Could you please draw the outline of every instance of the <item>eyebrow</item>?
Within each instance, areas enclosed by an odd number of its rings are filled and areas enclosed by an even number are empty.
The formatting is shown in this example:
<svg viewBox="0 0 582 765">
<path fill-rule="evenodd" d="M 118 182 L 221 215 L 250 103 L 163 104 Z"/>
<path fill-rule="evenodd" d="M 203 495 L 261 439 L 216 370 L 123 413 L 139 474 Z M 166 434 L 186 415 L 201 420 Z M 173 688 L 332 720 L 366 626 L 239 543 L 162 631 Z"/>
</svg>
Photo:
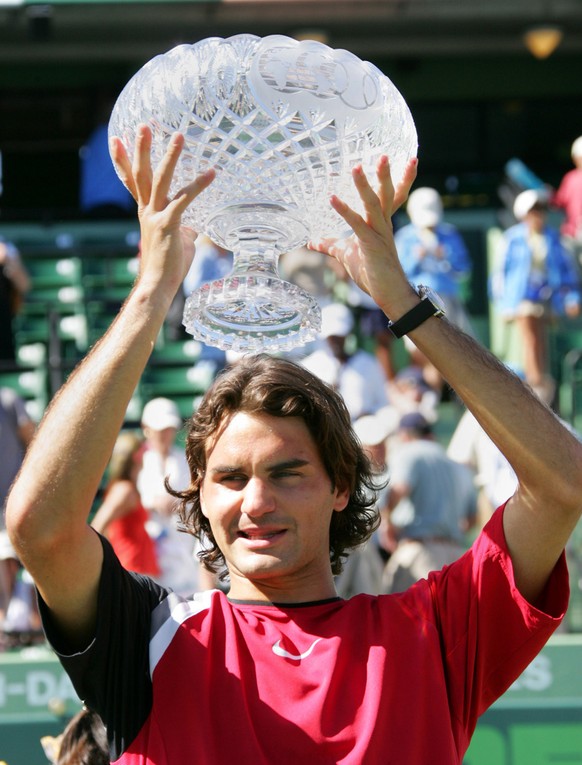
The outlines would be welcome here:
<svg viewBox="0 0 582 765">
<path fill-rule="evenodd" d="M 308 460 L 296 458 L 277 463 L 267 468 L 269 473 L 274 473 L 283 470 L 297 468 L 306 466 L 310 464 Z M 221 465 L 215 467 L 210 471 L 212 475 L 223 474 L 232 474 L 242 472 L 242 467 L 235 465 Z"/>
</svg>

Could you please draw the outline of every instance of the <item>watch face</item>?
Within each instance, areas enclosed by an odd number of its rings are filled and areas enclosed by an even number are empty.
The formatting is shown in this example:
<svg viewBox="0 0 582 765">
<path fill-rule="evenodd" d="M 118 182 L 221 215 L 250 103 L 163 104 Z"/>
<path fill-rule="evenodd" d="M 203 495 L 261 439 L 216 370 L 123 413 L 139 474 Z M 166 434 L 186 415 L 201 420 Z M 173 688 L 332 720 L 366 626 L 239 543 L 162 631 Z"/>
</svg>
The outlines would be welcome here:
<svg viewBox="0 0 582 765">
<path fill-rule="evenodd" d="M 440 296 L 432 288 L 420 285 L 417 288 L 418 293 L 421 298 L 428 298 L 433 305 L 438 309 L 435 315 L 440 316 L 445 315 L 446 311 L 446 305 Z"/>
</svg>

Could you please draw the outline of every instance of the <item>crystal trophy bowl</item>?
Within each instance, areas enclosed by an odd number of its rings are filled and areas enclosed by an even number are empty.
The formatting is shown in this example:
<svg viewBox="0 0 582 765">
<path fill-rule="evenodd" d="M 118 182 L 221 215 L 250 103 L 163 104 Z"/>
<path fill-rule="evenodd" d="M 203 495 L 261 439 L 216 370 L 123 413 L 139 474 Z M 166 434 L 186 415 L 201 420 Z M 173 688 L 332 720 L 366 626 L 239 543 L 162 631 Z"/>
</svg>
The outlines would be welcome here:
<svg viewBox="0 0 582 765">
<path fill-rule="evenodd" d="M 417 137 L 411 113 L 398 90 L 379 69 L 344 50 L 336 50 L 316 41 L 300 41 L 277 35 L 262 38 L 244 33 L 227 39 L 209 38 L 194 44 L 182 44 L 146 63 L 126 85 L 113 108 L 108 134 L 119 137 L 132 159 L 137 128 L 142 123 L 148 124 L 153 133 L 152 162 L 154 169 L 165 154 L 171 135 L 178 130 L 186 139 L 170 191 L 171 196 L 206 169 L 216 167 L 216 179 L 186 210 L 182 223 L 208 235 L 215 243 L 233 252 L 233 270 L 227 277 L 201 286 L 187 299 L 183 324 L 195 338 L 207 344 L 241 352 L 285 351 L 316 338 L 322 318 L 314 297 L 278 276 L 279 255 L 323 236 L 347 236 L 346 225 L 330 206 L 329 198 L 334 193 L 359 211 L 362 206 L 352 181 L 351 168 L 360 163 L 372 181 L 380 155 L 389 155 L 394 184 L 402 178 L 406 165 L 416 153 Z"/>
</svg>

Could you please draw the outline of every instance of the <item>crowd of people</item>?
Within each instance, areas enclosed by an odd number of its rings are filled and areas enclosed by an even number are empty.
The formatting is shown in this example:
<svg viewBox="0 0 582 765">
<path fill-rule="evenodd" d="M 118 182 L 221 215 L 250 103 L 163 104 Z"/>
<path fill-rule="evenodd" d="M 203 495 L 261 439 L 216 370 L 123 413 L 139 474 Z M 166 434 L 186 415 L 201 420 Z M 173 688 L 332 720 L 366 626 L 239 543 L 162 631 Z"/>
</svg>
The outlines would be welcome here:
<svg viewBox="0 0 582 765">
<path fill-rule="evenodd" d="M 185 424 L 171 399 L 155 398 L 144 406 L 139 430 L 121 430 L 125 407 L 171 304 L 186 282 L 200 283 L 176 239 L 162 244 L 160 228 L 141 174 L 131 169 L 118 145 L 117 166 L 135 196 L 142 199 L 142 268 L 161 288 L 145 312 L 128 301 L 115 324 L 59 392 L 38 430 L 15 392 L 0 388 L 0 437 L 2 441 L 2 508 L 15 478 L 8 528 L 0 526 L 0 628 L 5 632 L 44 629 L 83 698 L 105 717 L 111 757 L 148 750 L 144 762 L 174 762 L 164 728 L 178 707 L 164 711 L 153 698 L 145 656 L 152 637 L 159 685 L 168 693 L 179 671 L 189 687 L 211 685 L 219 704 L 243 696 L 226 674 L 230 647 L 246 678 L 261 633 L 280 634 L 271 651 L 294 666 L 328 635 L 319 622 L 329 618 L 349 642 L 349 623 L 362 625 L 364 651 L 378 640 L 363 599 L 340 610 L 337 598 L 401 594 L 379 619 L 397 619 L 404 637 L 418 646 L 416 658 L 440 663 L 442 643 L 451 647 L 448 688 L 430 671 L 419 686 L 449 700 L 458 721 L 421 719 L 417 747 L 436 746 L 426 730 L 451 730 L 437 744 L 448 757 L 465 749 L 478 716 L 517 676 L 564 617 L 562 550 L 579 517 L 576 481 L 565 467 L 582 462 L 582 447 L 542 403 L 553 403 L 545 384 L 548 373 L 542 322 L 555 315 L 578 316 L 581 302 L 579 264 L 571 242 L 580 233 L 571 226 L 562 235 L 547 226 L 544 216 L 553 198 L 573 219 L 579 210 L 560 189 L 554 196 L 527 189 L 514 201 L 515 226 L 504 234 L 504 251 L 492 279 L 492 299 L 523 335 L 525 387 L 475 342 L 462 288 L 471 274 L 471 258 L 459 231 L 444 221 L 442 198 L 434 188 L 420 187 L 408 196 L 409 223 L 392 235 L 388 220 L 407 195 L 414 176 L 412 169 L 387 210 L 387 165 L 379 163 L 378 180 L 385 192 L 377 197 L 356 170 L 353 179 L 370 213 L 366 222 L 335 198 L 332 203 L 356 233 L 361 259 L 377 271 L 377 281 L 356 277 L 347 292 L 319 279 L 323 321 L 320 341 L 292 359 L 236 359 L 205 395 L 182 446 L 176 444 Z M 322 703 L 290 679 L 288 706 L 283 708 L 265 674 L 260 673 L 261 690 L 245 697 L 250 717 L 238 712 L 235 724 L 255 733 L 241 744 L 240 762 L 255 762 L 261 748 L 272 753 L 278 737 L 293 731 L 293 752 L 309 760 L 315 740 L 329 763 L 353 746 L 379 754 L 383 742 L 360 721 L 346 740 L 325 736 L 325 727 L 346 728 L 336 717 L 322 720 Z M 506 650 L 519 653 L 494 688 L 475 687 L 469 700 L 460 691 L 467 681 L 452 654 L 483 652 L 480 672 L 499 661 L 491 617 L 493 606 L 514 621 Z M 195 711 L 203 732 L 214 721 L 210 737 L 176 738 L 176 755 L 190 761 L 228 761 L 218 708 L 200 689 L 206 707 L 186 705 L 182 690 L 175 691 L 184 704 L 178 718 Z M 445 322 L 417 320 L 405 337 L 406 364 L 397 368 L 387 315 L 413 313 L 418 299 L 409 282 L 433 288 L 444 299 Z M 453 387 L 459 425 L 446 444 L 436 433 L 446 382 Z M 188 667 L 177 625 L 188 622 L 199 649 L 212 658 L 210 670 Z M 488 571 L 494 556 L 504 561 L 503 570 L 483 574 L 482 617 L 469 610 L 473 566 Z M 182 211 L 212 179 L 210 173 L 161 209 L 176 227 Z M 559 487 L 560 523 L 529 518 L 553 493 L 547 470 Z M 395 707 L 381 694 L 372 698 L 362 679 L 365 707 L 375 719 Z M 437 637 L 424 645 L 405 613 L 418 612 Z M 351 285 L 350 264 L 332 248 L 337 284 Z M 311 605 L 312 622 L 290 617 L 285 605 Z M 277 633 L 266 605 L 284 611 L 287 633 Z M 376 265 L 372 228 L 388 253 L 388 266 Z M 334 647 L 324 663 L 339 673 L 345 660 Z M 122 663 L 129 680 L 139 677 L 139 698 L 118 673 Z M 358 675 L 361 649 L 354 646 L 350 672 Z M 459 628 L 474 631 L 459 650 Z M 304 682 L 318 688 L 323 678 L 317 673 Z M 268 720 L 277 718 L 276 731 L 265 736 Z M 307 634 L 315 636 L 305 651 L 298 646 Z M 58 425 L 66 413 L 72 425 L 68 430 Z M 278 563 L 278 544 L 290 546 Z M 229 262 L 223 253 L 208 266 Z M 94 415 L 107 407 L 107 419 Z M 66 469 L 75 470 L 74 487 Z M 174 666 L 164 657 L 171 648 Z"/>
<path fill-rule="evenodd" d="M 314 293 L 322 308 L 321 339 L 288 355 L 340 393 L 366 449 L 382 448 L 386 455 L 376 463 L 387 484 L 376 505 L 383 523 L 364 550 L 356 550 L 337 585 L 340 592 L 358 592 L 357 581 L 365 581 L 362 592 L 394 592 L 393 572 L 403 548 L 398 539 L 410 540 L 411 523 L 425 529 L 424 536 L 450 543 L 458 553 L 484 525 L 495 508 L 515 489 L 515 474 L 469 412 L 458 407 L 459 424 L 449 445 L 433 435 L 445 389 L 441 375 L 407 335 L 399 362 L 393 357 L 394 339 L 381 310 L 349 276 L 342 264 L 316 251 L 303 248 L 282 257 L 282 275 Z M 113 450 L 94 509 L 93 528 L 108 537 L 125 568 L 151 576 L 180 594 L 223 585 L 198 562 L 201 543 L 179 532 L 175 500 L 164 485 L 166 477 L 174 488 L 183 491 L 191 480 L 183 449 L 175 444 L 184 424 L 173 401 L 160 397 L 145 406 L 140 431 L 121 432 Z M 516 195 L 513 206 L 515 224 L 504 233 L 502 252 L 491 275 L 491 296 L 495 310 L 506 320 L 515 322 L 521 337 L 523 367 L 517 372 L 550 405 L 556 391 L 548 369 L 547 326 L 556 316 L 578 317 L 580 310 L 579 232 L 582 226 L 582 136 L 572 144 L 573 170 L 567 172 L 559 188 L 528 188 Z M 396 230 L 395 241 L 402 267 L 410 282 L 434 288 L 445 304 L 447 319 L 472 336 L 471 320 L 465 300 L 473 262 L 460 232 L 444 219 L 443 200 L 435 188 L 419 187 L 410 194 L 405 208 L 409 221 Z M 15 555 L 2 521 L 0 528 L 0 632 L 39 630 L 31 580 Z M 9 458 L 2 463 L 2 506 L 36 427 L 15 391 L 1 389 L 2 449 Z M 164 331 L 172 339 L 182 335 L 181 316 L 184 298 L 203 283 L 229 274 L 233 256 L 201 235 L 196 244 L 197 254 L 165 319 Z M 11 311 L 3 321 L 3 360 L 14 361 L 15 346 L 9 323 L 31 284 L 18 251 L 10 242 L 0 242 L 0 270 L 8 299 L 0 302 Z M 462 471 L 437 492 L 433 491 L 437 473 L 442 479 L 451 460 L 473 471 L 472 491 L 459 501 L 459 485 L 467 486 Z M 547 225 L 547 214 L 551 206 L 565 210 L 561 232 Z M 204 347 L 220 369 L 237 359 L 221 351 Z M 445 507 L 459 522 L 443 531 L 436 519 Z M 418 461 L 417 488 L 399 476 L 405 463 L 409 472 Z M 428 555 L 422 575 L 446 561 Z M 403 454 L 432 450 L 432 458 L 406 460 Z M 406 558 L 413 560 L 412 548 L 408 546 Z M 463 513 L 452 508 L 464 504 Z M 364 558 L 367 574 L 361 574 Z"/>
</svg>

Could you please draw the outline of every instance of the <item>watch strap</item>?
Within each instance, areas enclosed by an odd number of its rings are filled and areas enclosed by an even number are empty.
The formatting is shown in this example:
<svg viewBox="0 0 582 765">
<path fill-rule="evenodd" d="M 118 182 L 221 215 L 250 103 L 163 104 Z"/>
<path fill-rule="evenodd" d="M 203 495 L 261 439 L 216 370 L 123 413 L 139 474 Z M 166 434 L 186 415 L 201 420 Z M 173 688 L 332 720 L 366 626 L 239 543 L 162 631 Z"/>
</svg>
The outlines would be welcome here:
<svg viewBox="0 0 582 765">
<path fill-rule="evenodd" d="M 439 309 L 427 296 L 395 322 L 389 322 L 388 327 L 394 335 L 398 338 L 402 337 L 415 329 L 430 317 L 439 313 Z"/>
</svg>

